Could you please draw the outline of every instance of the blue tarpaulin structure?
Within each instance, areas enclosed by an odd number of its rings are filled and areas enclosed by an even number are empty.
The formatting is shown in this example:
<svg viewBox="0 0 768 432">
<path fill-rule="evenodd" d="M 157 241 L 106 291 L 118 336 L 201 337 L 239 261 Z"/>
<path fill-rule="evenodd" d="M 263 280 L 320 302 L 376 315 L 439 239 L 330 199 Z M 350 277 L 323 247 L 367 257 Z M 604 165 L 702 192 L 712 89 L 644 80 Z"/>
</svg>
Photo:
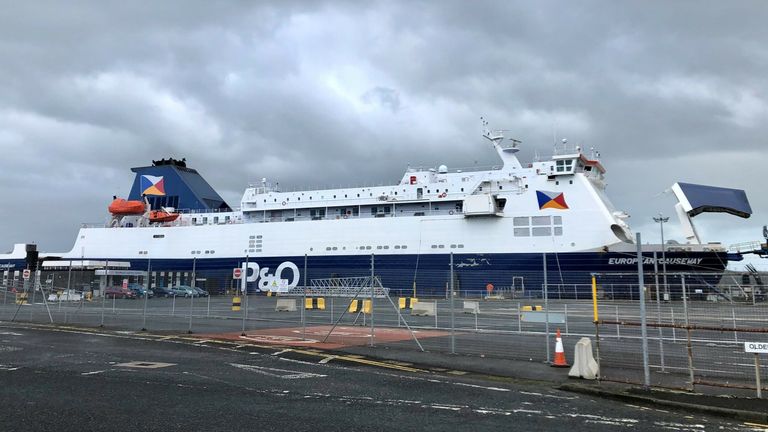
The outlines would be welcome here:
<svg viewBox="0 0 768 432">
<path fill-rule="evenodd" d="M 686 213 L 691 217 L 705 212 L 726 213 L 744 218 L 748 218 L 752 215 L 752 210 L 744 190 L 718 187 L 678 182 L 673 185 L 672 189 Z"/>
</svg>

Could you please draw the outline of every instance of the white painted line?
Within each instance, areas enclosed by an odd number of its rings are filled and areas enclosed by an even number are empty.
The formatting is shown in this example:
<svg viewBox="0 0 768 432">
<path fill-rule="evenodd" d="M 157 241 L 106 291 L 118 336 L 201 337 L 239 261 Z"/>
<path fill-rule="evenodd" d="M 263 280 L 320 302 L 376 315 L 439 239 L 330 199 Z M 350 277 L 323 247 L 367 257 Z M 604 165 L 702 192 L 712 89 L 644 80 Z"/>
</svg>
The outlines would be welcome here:
<svg viewBox="0 0 768 432">
<path fill-rule="evenodd" d="M 315 363 L 287 358 L 281 357 L 278 360 L 293 363 L 301 364 L 310 366 L 314 366 L 317 364 Z"/>
<path fill-rule="evenodd" d="M 502 392 L 508 392 L 511 390 L 502 388 L 494 387 L 489 387 L 471 384 L 465 383 L 455 382 L 457 383 L 453 383 L 454 385 L 467 387 L 476 388 L 487 390 Z M 524 392 L 519 392 L 522 393 Z"/>
<path fill-rule="evenodd" d="M 273 353 L 270 355 L 275 356 L 277 356 L 283 354 L 287 352 L 289 352 L 294 351 L 291 349 L 285 349 L 278 352 Z"/>
<path fill-rule="evenodd" d="M 295 371 L 273 368 L 251 365 L 247 365 L 234 363 L 230 363 L 231 366 L 241 369 L 277 378 L 286 379 L 320 378 L 326 377 L 327 375 L 311 373 L 307 372 Z"/>
<path fill-rule="evenodd" d="M 106 370 L 99 370 L 101 371 L 97 371 L 81 373 L 82 377 L 83 376 L 93 375 L 101 373 L 108 371 Z"/>
<path fill-rule="evenodd" d="M 326 364 L 330 361 L 337 358 L 337 356 L 328 356 L 317 362 L 320 364 Z"/>
</svg>

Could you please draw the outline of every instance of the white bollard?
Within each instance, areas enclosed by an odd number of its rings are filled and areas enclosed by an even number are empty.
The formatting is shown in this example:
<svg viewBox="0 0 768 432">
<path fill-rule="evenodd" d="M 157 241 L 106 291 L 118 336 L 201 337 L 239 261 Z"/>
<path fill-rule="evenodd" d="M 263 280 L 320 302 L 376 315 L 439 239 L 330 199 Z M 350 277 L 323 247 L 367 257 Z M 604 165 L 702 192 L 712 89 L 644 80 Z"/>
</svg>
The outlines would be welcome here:
<svg viewBox="0 0 768 432">
<path fill-rule="evenodd" d="M 574 351 L 574 362 L 569 372 L 569 377 L 573 377 L 594 380 L 599 376 L 599 367 L 593 356 L 592 352 L 591 339 L 584 337 L 577 342 Z"/>
</svg>

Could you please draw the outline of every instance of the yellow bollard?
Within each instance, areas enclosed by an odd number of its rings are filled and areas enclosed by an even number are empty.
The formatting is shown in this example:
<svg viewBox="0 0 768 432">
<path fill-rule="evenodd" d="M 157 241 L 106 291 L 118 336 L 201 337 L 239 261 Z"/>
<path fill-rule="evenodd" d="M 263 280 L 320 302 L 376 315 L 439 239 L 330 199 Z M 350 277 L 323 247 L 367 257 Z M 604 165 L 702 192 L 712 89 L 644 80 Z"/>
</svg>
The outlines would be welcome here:
<svg viewBox="0 0 768 432">
<path fill-rule="evenodd" d="M 241 310 L 241 298 L 236 296 L 234 296 L 232 302 L 232 311 L 234 311 L 236 312 Z"/>
</svg>

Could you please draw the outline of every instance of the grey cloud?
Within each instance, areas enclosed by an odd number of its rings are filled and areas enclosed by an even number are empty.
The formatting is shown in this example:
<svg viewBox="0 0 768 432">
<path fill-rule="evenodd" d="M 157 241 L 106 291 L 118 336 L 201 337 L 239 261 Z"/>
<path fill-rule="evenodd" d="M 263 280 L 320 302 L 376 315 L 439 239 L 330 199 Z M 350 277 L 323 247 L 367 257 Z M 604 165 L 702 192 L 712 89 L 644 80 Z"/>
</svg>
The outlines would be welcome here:
<svg viewBox="0 0 768 432">
<path fill-rule="evenodd" d="M 615 204 L 633 214 L 632 225 L 656 235 L 649 216 L 670 204 L 648 200 L 678 179 L 746 188 L 757 215 L 732 230 L 717 218 L 702 229 L 739 242 L 752 229 L 758 235 L 768 204 L 753 173 L 763 170 L 768 111 L 766 8 L 761 2 L 620 2 L 588 1 L 570 4 L 555 1 L 467 2 L 274 2 L 170 1 L 154 4 L 116 2 L 33 2 L 9 4 L 0 21 L 0 193 L 10 205 L 0 206 L 0 244 L 37 240 L 44 249 L 68 249 L 79 222 L 103 220 L 108 197 L 127 193 L 133 176 L 127 169 L 163 157 L 186 157 L 230 202 L 237 203 L 246 184 L 267 176 L 287 187 L 391 182 L 399 179 L 406 164 L 463 167 L 498 164 L 494 153 L 479 136 L 481 114 L 523 141 L 522 159 L 549 155 L 554 135 L 600 149 L 609 172 L 609 192 Z M 52 219 L 47 207 L 68 209 Z"/>
</svg>

